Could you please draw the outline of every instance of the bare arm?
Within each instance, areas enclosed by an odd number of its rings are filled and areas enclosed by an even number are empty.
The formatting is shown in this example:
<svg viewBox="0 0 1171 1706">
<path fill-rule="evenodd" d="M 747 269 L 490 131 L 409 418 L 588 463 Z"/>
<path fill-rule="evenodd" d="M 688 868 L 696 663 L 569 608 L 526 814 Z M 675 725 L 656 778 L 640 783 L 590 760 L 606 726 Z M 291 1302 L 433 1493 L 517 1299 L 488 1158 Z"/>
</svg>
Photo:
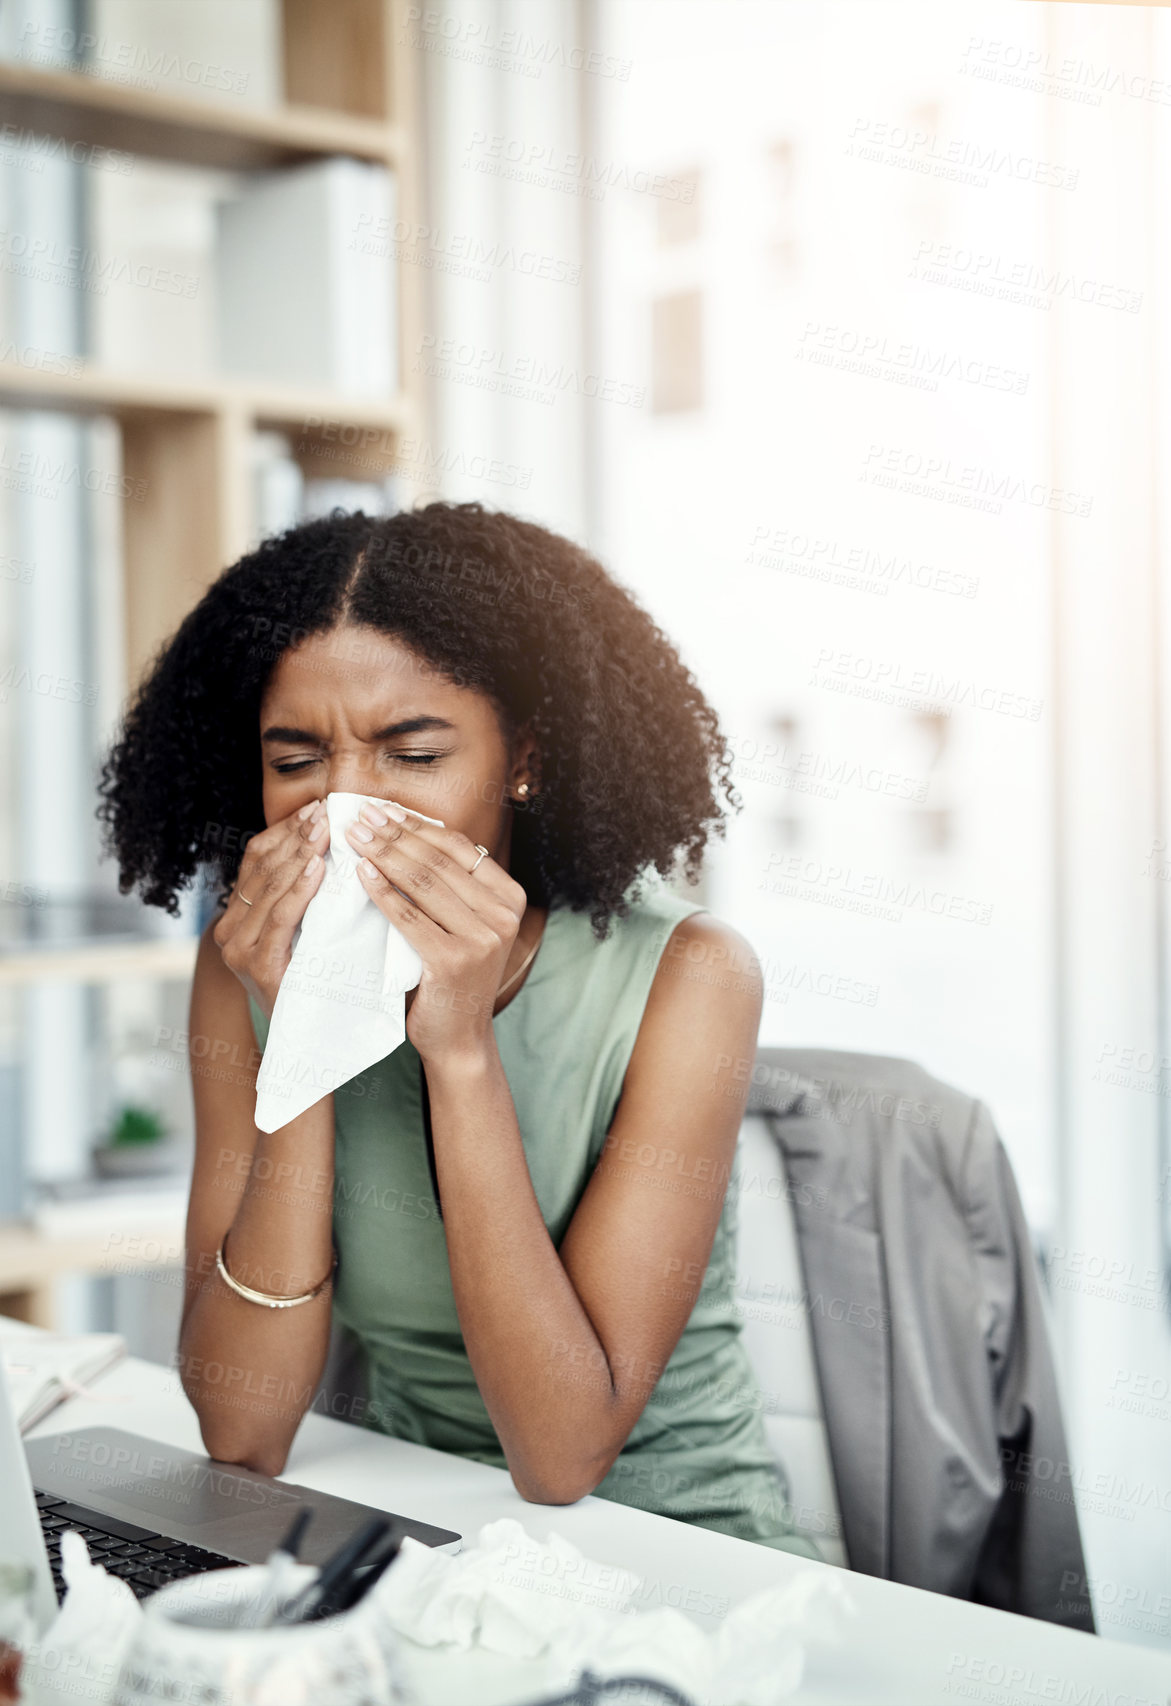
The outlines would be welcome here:
<svg viewBox="0 0 1171 1706">
<path fill-rule="evenodd" d="M 196 1411 L 209 1455 L 273 1475 L 280 1472 L 325 1365 L 331 1321 L 331 1289 L 295 1308 L 273 1309 L 245 1300 L 228 1287 L 216 1272 L 215 1255 L 226 1234 L 228 1270 L 242 1285 L 289 1297 L 312 1289 L 331 1268 L 334 1134 L 333 1098 L 329 1095 L 275 1133 L 260 1133 L 254 1122 L 256 1076 L 260 1062 L 248 1008 L 248 987 L 270 1015 L 292 933 L 320 878 L 303 874 L 311 846 L 300 828 L 277 837 L 278 824 L 251 845 L 238 885 L 257 897 L 250 911 L 237 901 L 203 933 L 192 990 L 189 1036 L 196 1128 L 196 1152 L 187 1221 L 186 1286 L 179 1347 L 181 1382 Z"/>
<path fill-rule="evenodd" d="M 681 1335 L 700 1290 L 726 1193 L 749 1077 L 732 1069 L 754 1053 L 762 996 L 756 957 L 741 937 L 709 916 L 695 916 L 678 926 L 656 976 L 606 1146 L 558 1251 L 549 1237 L 531 1184 L 510 1092 L 495 1050 L 476 1064 L 428 1065 L 437 1167 L 455 1299 L 470 1361 L 521 1496 L 540 1503 L 570 1503 L 596 1488 L 620 1453 Z M 744 971 L 733 980 L 696 977 L 698 955 L 679 957 L 692 944 L 702 949 L 709 972 L 736 962 Z"/>
</svg>

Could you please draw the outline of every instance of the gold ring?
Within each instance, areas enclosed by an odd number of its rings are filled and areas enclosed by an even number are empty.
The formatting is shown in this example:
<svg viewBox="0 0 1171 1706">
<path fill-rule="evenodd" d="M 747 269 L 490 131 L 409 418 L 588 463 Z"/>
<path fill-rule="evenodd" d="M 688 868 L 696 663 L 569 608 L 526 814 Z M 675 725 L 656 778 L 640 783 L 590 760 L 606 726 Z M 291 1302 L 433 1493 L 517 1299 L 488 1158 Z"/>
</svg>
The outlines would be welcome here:
<svg viewBox="0 0 1171 1706">
<path fill-rule="evenodd" d="M 254 903 L 247 899 L 237 887 L 236 894 L 243 902 L 243 903 L 251 907 Z"/>
<path fill-rule="evenodd" d="M 473 875 L 479 864 L 484 858 L 489 856 L 489 850 L 480 844 L 474 844 L 478 857 L 469 874 Z"/>
</svg>

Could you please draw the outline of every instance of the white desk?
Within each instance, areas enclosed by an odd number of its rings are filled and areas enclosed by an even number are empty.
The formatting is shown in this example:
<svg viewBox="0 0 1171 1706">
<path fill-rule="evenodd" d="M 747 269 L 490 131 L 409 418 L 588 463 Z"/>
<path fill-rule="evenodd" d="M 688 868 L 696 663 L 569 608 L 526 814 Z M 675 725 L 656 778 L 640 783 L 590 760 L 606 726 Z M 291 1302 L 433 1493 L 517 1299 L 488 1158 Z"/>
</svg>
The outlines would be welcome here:
<svg viewBox="0 0 1171 1706">
<path fill-rule="evenodd" d="M 285 1475 L 289 1480 L 457 1529 L 472 1545 L 483 1522 L 513 1516 L 538 1540 L 557 1530 L 591 1558 L 643 1574 L 646 1605 L 672 1604 L 709 1629 L 744 1597 L 805 1571 L 832 1568 L 591 1496 L 568 1508 L 524 1503 L 506 1472 L 409 1444 L 312 1413 L 302 1422 Z M 959 1700 L 993 1706 L 1171 1706 L 1171 1657 L 852 1573 L 845 1576 L 858 1613 L 840 1650 L 814 1649 L 805 1684 L 793 1702 L 841 1706 L 955 1706 Z M 93 1398 L 70 1400 L 32 1431 L 38 1436 L 100 1425 L 113 1426 L 181 1447 L 202 1451 L 196 1419 L 172 1370 L 130 1359 L 104 1375 Z M 430 1706 L 485 1706 L 533 1698 L 532 1671 L 491 1657 L 424 1654 L 413 1648 L 412 1663 Z"/>
</svg>

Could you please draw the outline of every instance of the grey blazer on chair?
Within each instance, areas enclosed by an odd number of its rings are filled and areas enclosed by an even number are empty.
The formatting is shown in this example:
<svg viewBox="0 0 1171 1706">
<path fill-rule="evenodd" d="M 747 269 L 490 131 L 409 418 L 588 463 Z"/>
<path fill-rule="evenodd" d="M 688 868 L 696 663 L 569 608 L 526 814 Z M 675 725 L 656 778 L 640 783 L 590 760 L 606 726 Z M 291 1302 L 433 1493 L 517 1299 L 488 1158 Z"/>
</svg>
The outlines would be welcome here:
<svg viewBox="0 0 1171 1706">
<path fill-rule="evenodd" d="M 760 1049 L 747 1110 L 764 1114 L 783 1156 L 795 1216 L 815 1357 L 847 1552 L 855 1570 L 1084 1630 L 1094 1631 L 1065 1437 L 1038 1273 L 1010 1164 L 987 1108 L 909 1061 L 816 1049 Z"/>
</svg>

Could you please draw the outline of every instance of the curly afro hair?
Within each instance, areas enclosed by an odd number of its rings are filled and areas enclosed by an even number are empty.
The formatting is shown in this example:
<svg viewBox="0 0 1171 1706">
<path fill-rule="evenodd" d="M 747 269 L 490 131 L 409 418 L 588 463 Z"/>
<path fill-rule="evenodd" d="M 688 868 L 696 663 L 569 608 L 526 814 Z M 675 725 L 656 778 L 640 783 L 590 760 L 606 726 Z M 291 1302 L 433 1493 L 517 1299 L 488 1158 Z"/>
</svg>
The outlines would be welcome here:
<svg viewBox="0 0 1171 1706">
<path fill-rule="evenodd" d="M 98 817 L 105 827 L 104 849 L 119 861 L 121 893 L 138 886 L 146 903 L 178 913 L 177 896 L 206 864 L 225 902 L 249 834 L 264 827 L 258 725 L 261 697 L 278 658 L 291 646 L 346 622 L 395 638 L 457 685 L 483 691 L 495 704 L 506 739 L 526 725 L 538 741 L 539 793 L 530 806 L 515 809 L 511 869 L 533 903 L 589 910 L 594 935 L 605 940 L 612 916 L 625 917 L 650 866 L 666 876 L 678 865 L 696 882 L 709 833 L 725 834 L 724 809 L 742 804 L 730 781 L 732 760 L 714 713 L 671 643 L 642 607 L 584 549 L 540 526 L 474 503 L 435 502 L 385 518 L 338 511 L 271 537 L 220 576 L 152 661 L 100 772 Z"/>
</svg>

